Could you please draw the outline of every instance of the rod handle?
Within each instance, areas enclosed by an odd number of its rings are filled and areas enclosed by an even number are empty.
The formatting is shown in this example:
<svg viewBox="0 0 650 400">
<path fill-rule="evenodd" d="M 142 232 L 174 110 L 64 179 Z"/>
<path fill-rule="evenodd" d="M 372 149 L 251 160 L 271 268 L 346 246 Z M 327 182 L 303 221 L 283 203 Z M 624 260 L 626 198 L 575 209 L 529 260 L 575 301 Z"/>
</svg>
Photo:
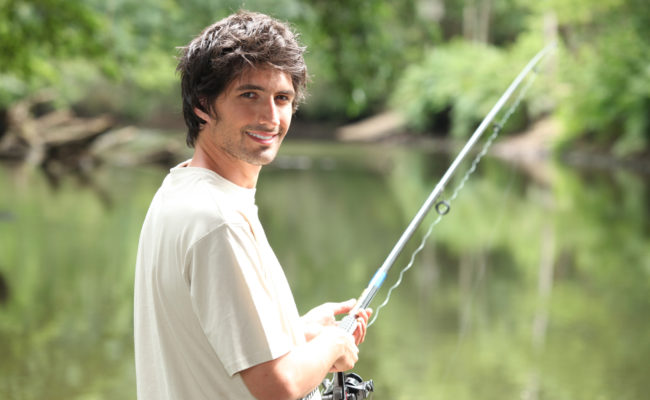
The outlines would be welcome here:
<svg viewBox="0 0 650 400">
<path fill-rule="evenodd" d="M 347 332 L 351 334 L 353 334 L 356 328 L 357 324 L 356 316 L 353 314 L 348 314 L 340 321 L 339 326 L 342 329 Z"/>
</svg>

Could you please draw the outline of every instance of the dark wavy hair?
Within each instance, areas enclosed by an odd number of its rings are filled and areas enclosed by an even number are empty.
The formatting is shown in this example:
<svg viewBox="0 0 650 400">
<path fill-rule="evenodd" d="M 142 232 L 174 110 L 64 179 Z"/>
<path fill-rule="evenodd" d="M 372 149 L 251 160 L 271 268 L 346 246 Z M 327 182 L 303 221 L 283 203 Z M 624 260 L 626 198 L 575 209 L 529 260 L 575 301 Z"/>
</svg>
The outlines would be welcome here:
<svg viewBox="0 0 650 400">
<path fill-rule="evenodd" d="M 184 117 L 188 130 L 186 140 L 189 147 L 193 148 L 202 124 L 206 123 L 193 112 L 195 107 L 217 117 L 213 106 L 216 99 L 231 82 L 236 79 L 249 67 L 269 67 L 278 69 L 290 75 L 296 95 L 293 105 L 294 113 L 300 102 L 304 101 L 306 84 L 308 77 L 303 55 L 305 48 L 300 45 L 296 34 L 292 32 L 288 25 L 266 15 L 242 10 L 207 27 L 185 47 L 181 47 L 177 70 L 180 74 Z"/>
</svg>

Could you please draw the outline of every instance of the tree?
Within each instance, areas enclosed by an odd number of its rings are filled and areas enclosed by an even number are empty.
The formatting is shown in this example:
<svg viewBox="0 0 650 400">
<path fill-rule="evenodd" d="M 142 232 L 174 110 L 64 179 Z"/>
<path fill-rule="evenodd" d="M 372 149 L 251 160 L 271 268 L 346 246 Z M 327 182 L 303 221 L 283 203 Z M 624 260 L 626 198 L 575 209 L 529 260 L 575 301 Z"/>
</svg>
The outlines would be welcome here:
<svg viewBox="0 0 650 400">
<path fill-rule="evenodd" d="M 107 52 L 110 46 L 104 33 L 105 21 L 93 10 L 83 3 L 64 0 L 3 0 L 0 9 L 0 52 L 3 56 L 0 65 L 0 81 L 5 88 L 0 96 L 0 104 L 6 103 L 18 96 L 24 95 L 28 87 L 54 81 L 59 74 L 53 61 L 71 57 L 81 56 L 98 60 Z"/>
</svg>

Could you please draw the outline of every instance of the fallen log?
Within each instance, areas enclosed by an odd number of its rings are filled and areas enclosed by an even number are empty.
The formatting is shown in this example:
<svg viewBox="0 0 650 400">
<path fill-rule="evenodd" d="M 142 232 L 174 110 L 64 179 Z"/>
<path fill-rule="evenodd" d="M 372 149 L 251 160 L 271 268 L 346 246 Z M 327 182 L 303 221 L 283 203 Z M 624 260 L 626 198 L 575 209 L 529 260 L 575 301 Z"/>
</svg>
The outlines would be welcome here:
<svg viewBox="0 0 650 400">
<path fill-rule="evenodd" d="M 66 170 L 82 168 L 83 162 L 89 158 L 89 149 L 94 141 L 115 125 L 113 118 L 107 115 L 88 118 L 78 117 L 70 109 L 56 109 L 52 106 L 53 94 L 49 92 L 44 92 L 16 103 L 6 110 L 6 130 L 0 134 L 0 159 L 21 162 L 42 167 L 49 173 L 59 175 L 62 165 Z"/>
</svg>

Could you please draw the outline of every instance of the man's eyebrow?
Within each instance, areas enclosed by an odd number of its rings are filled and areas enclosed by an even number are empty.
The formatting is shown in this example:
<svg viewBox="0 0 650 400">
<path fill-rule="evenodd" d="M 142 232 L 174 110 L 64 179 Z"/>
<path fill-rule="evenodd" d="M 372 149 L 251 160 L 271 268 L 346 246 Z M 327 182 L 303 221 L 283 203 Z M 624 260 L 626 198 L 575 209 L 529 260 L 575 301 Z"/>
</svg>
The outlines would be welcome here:
<svg viewBox="0 0 650 400">
<path fill-rule="evenodd" d="M 235 88 L 236 91 L 257 90 L 255 91 L 265 91 L 264 87 L 252 84 L 243 84 Z M 282 90 L 277 93 L 294 96 L 295 94 L 294 90 Z"/>
<path fill-rule="evenodd" d="M 252 84 L 243 84 L 235 88 L 235 90 L 240 91 L 251 90 L 264 91 L 264 88 L 260 86 Z"/>
</svg>

